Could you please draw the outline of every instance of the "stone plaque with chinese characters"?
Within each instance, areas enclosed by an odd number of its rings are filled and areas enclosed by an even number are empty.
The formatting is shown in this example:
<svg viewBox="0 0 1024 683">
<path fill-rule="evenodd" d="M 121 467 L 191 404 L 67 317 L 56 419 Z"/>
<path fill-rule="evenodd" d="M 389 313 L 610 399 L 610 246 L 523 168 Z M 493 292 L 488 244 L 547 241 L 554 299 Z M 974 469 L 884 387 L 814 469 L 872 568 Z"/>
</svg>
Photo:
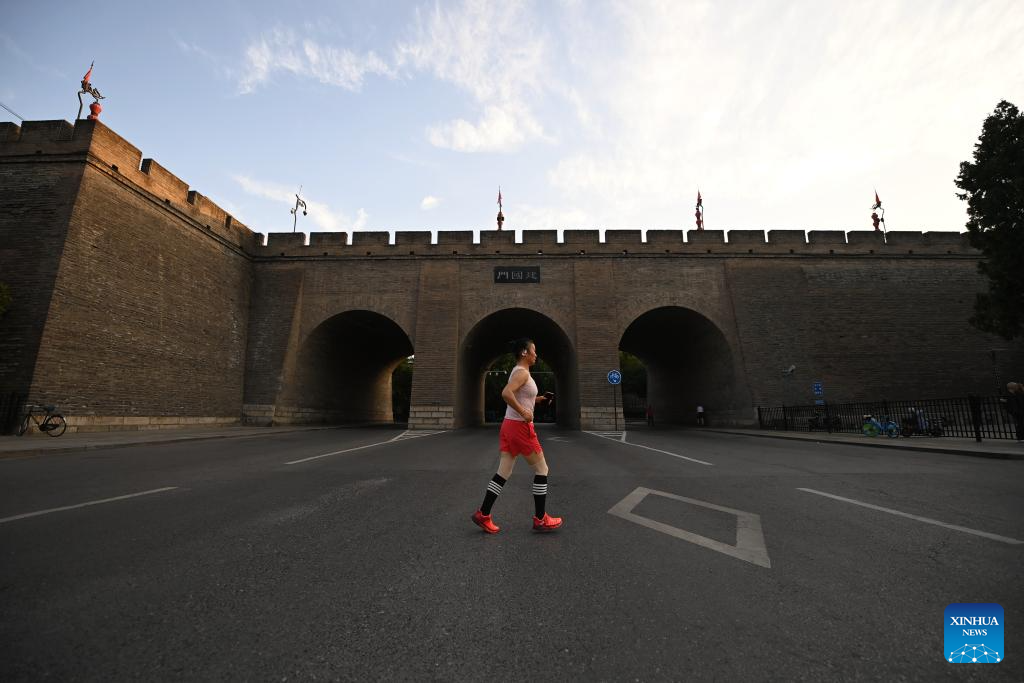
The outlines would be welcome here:
<svg viewBox="0 0 1024 683">
<path fill-rule="evenodd" d="M 494 268 L 494 283 L 514 283 L 523 284 L 540 282 L 540 266 L 522 267 L 512 267 L 500 266 Z"/>
</svg>

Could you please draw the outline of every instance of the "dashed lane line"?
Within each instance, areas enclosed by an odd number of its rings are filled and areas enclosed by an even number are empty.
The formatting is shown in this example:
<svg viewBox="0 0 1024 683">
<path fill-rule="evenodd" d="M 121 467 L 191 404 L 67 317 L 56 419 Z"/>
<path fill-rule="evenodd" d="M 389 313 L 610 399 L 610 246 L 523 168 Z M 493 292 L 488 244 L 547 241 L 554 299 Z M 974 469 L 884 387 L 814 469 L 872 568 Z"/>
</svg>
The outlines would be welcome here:
<svg viewBox="0 0 1024 683">
<path fill-rule="evenodd" d="M 22 514 L 4 518 L 0 518 L 0 524 L 33 517 L 90 506 L 108 503 L 168 491 L 175 490 L 179 487 L 166 487 L 104 499 L 77 504 Z"/>
<path fill-rule="evenodd" d="M 331 456 L 352 452 L 378 446 L 389 444 L 398 441 L 435 435 L 445 433 L 446 430 L 425 432 L 421 434 L 410 435 L 411 429 L 406 431 L 386 441 L 373 443 L 347 449 L 340 450 L 318 455 L 287 462 L 285 464 L 290 465 L 302 463 Z"/>
<path fill-rule="evenodd" d="M 617 438 L 610 436 L 606 436 L 607 432 L 585 431 L 585 433 L 627 445 L 656 452 L 692 462 L 708 466 L 714 466 L 713 463 L 708 462 L 659 449 L 639 444 L 626 442 L 626 432 L 622 432 L 621 438 Z"/>
<path fill-rule="evenodd" d="M 949 524 L 936 520 L 895 510 L 815 490 L 804 488 L 798 488 L 798 490 L 883 512 L 958 531 L 1013 545 L 1024 544 L 1024 541 L 985 532 L 956 525 Z"/>
</svg>

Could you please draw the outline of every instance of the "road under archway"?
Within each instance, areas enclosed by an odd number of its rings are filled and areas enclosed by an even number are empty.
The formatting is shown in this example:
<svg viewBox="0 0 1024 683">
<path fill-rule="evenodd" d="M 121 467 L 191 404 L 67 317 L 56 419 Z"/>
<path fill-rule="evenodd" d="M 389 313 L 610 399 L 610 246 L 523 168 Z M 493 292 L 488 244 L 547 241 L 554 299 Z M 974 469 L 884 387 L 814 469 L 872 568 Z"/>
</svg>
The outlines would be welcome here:
<svg viewBox="0 0 1024 683">
<path fill-rule="evenodd" d="M 733 352 L 721 330 L 708 318 L 690 309 L 671 306 L 653 309 L 637 317 L 627 328 L 622 336 L 619 348 L 639 358 L 647 369 L 647 403 L 653 407 L 656 423 L 694 425 L 697 405 L 704 406 L 710 423 L 735 423 L 743 418 L 743 405 L 749 405 L 749 399 L 737 379 L 737 368 Z"/>
<path fill-rule="evenodd" d="M 534 340 L 538 353 L 555 373 L 557 423 L 565 427 L 578 428 L 580 418 L 576 353 L 568 336 L 552 319 L 536 311 L 522 308 L 510 308 L 495 312 L 482 319 L 467 333 L 460 348 L 458 362 L 459 390 L 456 397 L 455 427 L 478 426 L 484 422 L 484 397 L 485 373 L 496 359 L 510 351 L 510 342 L 519 337 L 527 337 Z"/>
<path fill-rule="evenodd" d="M 333 316 L 316 327 L 302 344 L 292 367 L 285 368 L 285 375 L 275 421 L 343 423 L 363 422 L 390 423 L 394 420 L 392 404 L 392 373 L 401 362 L 413 353 L 412 343 L 400 326 L 386 316 L 368 310 L 351 310 Z"/>
</svg>

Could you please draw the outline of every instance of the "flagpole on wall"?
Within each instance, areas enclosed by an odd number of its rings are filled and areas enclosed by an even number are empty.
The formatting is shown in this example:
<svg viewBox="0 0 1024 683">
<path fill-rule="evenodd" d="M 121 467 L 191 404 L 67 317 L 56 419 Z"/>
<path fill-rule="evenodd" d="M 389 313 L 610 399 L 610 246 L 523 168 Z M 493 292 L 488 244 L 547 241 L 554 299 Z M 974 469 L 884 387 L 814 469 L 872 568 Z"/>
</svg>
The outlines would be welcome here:
<svg viewBox="0 0 1024 683">
<path fill-rule="evenodd" d="M 499 211 L 496 218 L 497 222 L 497 230 L 501 232 L 504 219 L 505 221 L 502 211 L 502 197 L 500 185 L 499 184 L 498 193 L 498 197 L 497 202 L 499 207 Z"/>
<path fill-rule="evenodd" d="M 704 231 L 704 210 L 701 193 L 698 187 L 697 202 L 695 212 L 696 223 L 698 231 Z"/>
<path fill-rule="evenodd" d="M 882 226 L 883 238 L 883 242 L 887 243 L 887 228 L 884 216 L 885 211 L 876 189 L 874 193 L 875 199 L 875 204 L 871 207 L 873 211 L 881 209 L 881 214 L 880 218 L 877 214 L 872 213 L 872 219 L 876 222 L 874 226 L 877 232 L 879 222 Z"/>
</svg>

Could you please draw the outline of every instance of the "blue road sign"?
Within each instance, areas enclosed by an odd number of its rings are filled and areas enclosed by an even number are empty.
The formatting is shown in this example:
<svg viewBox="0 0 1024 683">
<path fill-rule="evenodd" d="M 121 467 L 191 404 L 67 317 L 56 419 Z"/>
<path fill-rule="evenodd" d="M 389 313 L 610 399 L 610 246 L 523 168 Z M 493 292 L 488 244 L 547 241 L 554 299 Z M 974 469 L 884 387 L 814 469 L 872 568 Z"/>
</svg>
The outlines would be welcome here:
<svg viewBox="0 0 1024 683">
<path fill-rule="evenodd" d="M 618 370 L 613 370 L 608 373 L 607 377 L 610 384 L 616 385 L 621 383 L 621 374 Z"/>
<path fill-rule="evenodd" d="M 823 383 L 819 381 L 815 381 L 817 382 L 813 382 L 812 387 L 814 395 L 820 396 L 824 394 L 823 387 Z"/>
</svg>

